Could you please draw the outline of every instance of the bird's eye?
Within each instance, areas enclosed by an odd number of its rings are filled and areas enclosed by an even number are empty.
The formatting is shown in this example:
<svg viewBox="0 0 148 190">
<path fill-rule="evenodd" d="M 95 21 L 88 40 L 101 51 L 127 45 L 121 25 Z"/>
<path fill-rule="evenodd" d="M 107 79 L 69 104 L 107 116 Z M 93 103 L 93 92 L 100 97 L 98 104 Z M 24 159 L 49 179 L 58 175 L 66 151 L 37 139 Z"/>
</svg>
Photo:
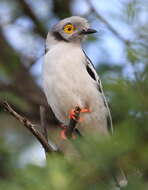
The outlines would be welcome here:
<svg viewBox="0 0 148 190">
<path fill-rule="evenodd" d="M 65 25 L 63 30 L 64 30 L 65 33 L 72 34 L 73 33 L 75 29 L 73 25 L 72 24 L 69 24 Z"/>
</svg>

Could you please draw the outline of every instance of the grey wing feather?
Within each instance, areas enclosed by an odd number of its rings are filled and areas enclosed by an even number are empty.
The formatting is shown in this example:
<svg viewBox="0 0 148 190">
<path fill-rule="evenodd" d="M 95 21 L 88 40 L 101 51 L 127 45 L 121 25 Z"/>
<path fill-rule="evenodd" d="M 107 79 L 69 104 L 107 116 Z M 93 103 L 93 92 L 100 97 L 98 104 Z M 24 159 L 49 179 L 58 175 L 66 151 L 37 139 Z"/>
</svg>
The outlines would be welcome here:
<svg viewBox="0 0 148 190">
<path fill-rule="evenodd" d="M 104 103 L 107 109 L 108 113 L 107 117 L 106 120 L 107 118 L 107 123 L 108 129 L 111 133 L 112 134 L 113 134 L 113 130 L 112 119 L 109 107 L 103 91 L 102 84 L 100 79 L 97 73 L 93 64 L 89 58 L 84 51 L 84 50 L 82 51 L 84 52 L 86 59 L 86 68 L 89 75 L 96 81 L 99 92 L 101 93 L 104 101 Z"/>
</svg>

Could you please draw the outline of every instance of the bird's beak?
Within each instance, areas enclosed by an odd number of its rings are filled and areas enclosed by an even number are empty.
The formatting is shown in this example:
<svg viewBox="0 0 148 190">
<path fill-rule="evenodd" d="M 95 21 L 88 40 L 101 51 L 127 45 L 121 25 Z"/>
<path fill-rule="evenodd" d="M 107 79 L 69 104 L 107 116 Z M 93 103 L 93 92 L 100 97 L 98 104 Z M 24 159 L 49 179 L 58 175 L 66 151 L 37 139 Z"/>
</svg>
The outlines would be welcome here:
<svg viewBox="0 0 148 190">
<path fill-rule="evenodd" d="M 84 30 L 82 30 L 81 33 L 82 34 L 84 35 L 96 33 L 97 31 L 94 29 L 88 28 L 90 29 Z"/>
</svg>

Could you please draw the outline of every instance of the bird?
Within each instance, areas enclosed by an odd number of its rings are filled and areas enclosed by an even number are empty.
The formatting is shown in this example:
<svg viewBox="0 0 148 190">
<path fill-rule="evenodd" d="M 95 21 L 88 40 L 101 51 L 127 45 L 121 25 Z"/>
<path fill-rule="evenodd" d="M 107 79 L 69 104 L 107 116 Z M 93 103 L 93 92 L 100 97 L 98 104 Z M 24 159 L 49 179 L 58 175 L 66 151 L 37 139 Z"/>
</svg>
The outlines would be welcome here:
<svg viewBox="0 0 148 190">
<path fill-rule="evenodd" d="M 77 128 L 81 133 L 85 135 L 92 132 L 97 132 L 101 135 L 109 135 L 109 133 L 113 133 L 112 120 L 110 110 L 104 94 L 100 78 L 99 77 L 92 62 L 86 54 L 82 47 L 82 42 L 85 40 L 87 35 L 92 34 L 97 32 L 96 30 L 89 27 L 89 23 L 85 18 L 78 16 L 71 16 L 73 17 L 66 18 L 60 21 L 52 27 L 47 36 L 46 45 L 46 52 L 44 57 L 43 72 L 43 87 L 48 103 L 56 117 L 64 126 L 68 126 L 69 122 L 69 116 L 73 116 L 73 111 L 76 106 L 79 106 L 81 110 L 81 115 L 82 121 L 78 122 Z"/>
<path fill-rule="evenodd" d="M 63 126 L 68 126 L 70 118 L 74 118 L 73 110 L 77 107 L 79 107 L 81 111 L 80 117 L 81 117 L 76 126 L 80 134 L 84 136 L 92 133 L 106 136 L 110 136 L 110 134 L 113 134 L 113 129 L 111 113 L 106 99 L 103 90 L 101 81 L 99 76 L 95 69 L 94 65 L 85 52 L 82 47 L 82 44 L 88 35 L 98 32 L 94 29 L 90 28 L 88 21 L 84 18 L 79 16 L 73 16 L 64 19 L 55 24 L 48 33 L 46 41 L 46 50 L 44 58 L 43 71 L 43 89 L 47 99 L 49 105 L 56 117 Z M 69 141 L 69 143 L 65 143 L 66 137 L 64 130 L 62 130 L 61 139 L 64 143 L 63 149 L 69 153 L 72 148 Z M 121 171 L 116 178 L 117 178 L 118 184 L 123 186 L 127 183 L 125 175 Z"/>
</svg>

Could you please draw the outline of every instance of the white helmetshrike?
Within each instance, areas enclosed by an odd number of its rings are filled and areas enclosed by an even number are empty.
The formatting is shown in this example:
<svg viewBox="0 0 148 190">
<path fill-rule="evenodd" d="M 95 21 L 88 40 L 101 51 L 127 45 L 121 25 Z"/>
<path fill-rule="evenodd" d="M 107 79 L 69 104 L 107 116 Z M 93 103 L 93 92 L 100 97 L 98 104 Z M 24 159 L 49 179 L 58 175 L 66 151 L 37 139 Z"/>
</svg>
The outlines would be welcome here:
<svg viewBox="0 0 148 190">
<path fill-rule="evenodd" d="M 85 134 L 92 132 L 97 133 L 97 132 L 101 135 L 109 135 L 109 132 L 113 133 L 112 121 L 110 111 L 106 100 L 103 91 L 101 82 L 97 73 L 92 63 L 83 50 L 81 46 L 81 43 L 87 34 L 95 33 L 96 31 L 94 29 L 90 29 L 87 20 L 81 17 L 73 16 L 62 20 L 52 28 L 47 37 L 46 44 L 46 51 L 43 68 L 43 86 L 46 97 L 49 105 L 57 118 L 63 125 L 67 126 L 69 123 L 69 114 L 76 106 L 80 107 L 82 111 L 81 116 L 83 118 L 83 122 L 78 122 L 77 127 L 81 134 L 85 136 Z M 125 177 L 121 171 L 117 178 L 121 177 L 118 183 L 122 186 L 126 185 L 127 182 Z M 66 144 L 68 146 L 70 142 Z"/>
<path fill-rule="evenodd" d="M 87 34 L 95 33 L 97 30 L 90 29 L 87 20 L 81 17 L 73 16 L 62 20 L 52 28 L 47 37 L 46 44 L 46 51 L 43 68 L 43 86 L 46 97 L 51 108 L 58 120 L 64 125 L 68 125 L 69 121 L 69 114 L 71 110 L 78 106 L 82 109 L 81 117 L 83 118 L 83 122 L 78 123 L 77 127 L 82 134 L 92 131 L 96 132 L 97 131 L 101 134 L 109 134 L 109 131 L 113 131 L 112 125 L 112 121 L 109 108 L 103 92 L 101 82 L 97 73 L 92 63 L 83 50 L 81 46 L 81 43 Z"/>
</svg>

